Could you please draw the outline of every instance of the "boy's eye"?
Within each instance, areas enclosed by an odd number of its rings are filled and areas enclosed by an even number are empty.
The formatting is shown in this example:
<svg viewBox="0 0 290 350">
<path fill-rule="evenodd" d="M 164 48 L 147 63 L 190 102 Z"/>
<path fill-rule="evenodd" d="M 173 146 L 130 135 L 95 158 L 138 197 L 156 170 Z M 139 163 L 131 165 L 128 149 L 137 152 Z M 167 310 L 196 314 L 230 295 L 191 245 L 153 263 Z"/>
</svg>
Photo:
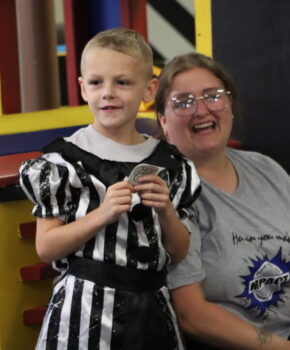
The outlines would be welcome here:
<svg viewBox="0 0 290 350">
<path fill-rule="evenodd" d="M 90 83 L 88 84 L 93 85 L 98 85 L 102 82 L 99 80 L 92 80 L 88 82 Z"/>
<path fill-rule="evenodd" d="M 130 82 L 126 80 L 118 80 L 118 82 L 117 82 L 119 85 L 126 86 L 130 85 Z"/>
</svg>

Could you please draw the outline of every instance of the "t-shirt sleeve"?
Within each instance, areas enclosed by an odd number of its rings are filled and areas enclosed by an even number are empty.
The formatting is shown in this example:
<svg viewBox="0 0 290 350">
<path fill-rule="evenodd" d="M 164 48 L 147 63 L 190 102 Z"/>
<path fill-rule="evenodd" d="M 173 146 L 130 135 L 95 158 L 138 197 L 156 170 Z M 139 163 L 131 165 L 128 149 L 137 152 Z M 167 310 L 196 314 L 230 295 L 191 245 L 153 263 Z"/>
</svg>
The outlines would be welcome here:
<svg viewBox="0 0 290 350">
<path fill-rule="evenodd" d="M 32 211 L 33 215 L 44 218 L 47 217 L 62 217 L 68 213 L 72 200 L 71 188 L 69 182 L 69 173 L 68 168 L 64 165 L 52 163 L 42 156 L 38 158 L 29 160 L 23 162 L 19 170 L 20 176 L 20 185 L 27 197 L 35 204 Z"/>
<path fill-rule="evenodd" d="M 169 289 L 173 289 L 194 283 L 202 281 L 206 277 L 206 273 L 201 259 L 201 238 L 200 233 L 197 222 L 194 217 L 190 217 L 191 229 L 190 244 L 189 251 L 186 257 L 180 262 L 176 264 L 171 264 L 168 269 L 167 282 Z"/>
</svg>

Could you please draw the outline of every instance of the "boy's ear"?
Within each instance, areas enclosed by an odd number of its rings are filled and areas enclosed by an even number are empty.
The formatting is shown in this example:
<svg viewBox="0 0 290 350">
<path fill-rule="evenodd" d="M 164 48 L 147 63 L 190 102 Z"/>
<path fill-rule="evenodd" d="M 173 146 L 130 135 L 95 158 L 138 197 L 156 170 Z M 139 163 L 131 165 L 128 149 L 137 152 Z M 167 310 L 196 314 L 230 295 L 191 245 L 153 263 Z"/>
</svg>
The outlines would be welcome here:
<svg viewBox="0 0 290 350">
<path fill-rule="evenodd" d="M 147 86 L 144 95 L 143 100 L 144 102 L 148 102 L 154 99 L 157 90 L 158 84 L 158 79 L 156 78 L 152 78 L 147 84 Z"/>
<path fill-rule="evenodd" d="M 158 119 L 163 132 L 163 135 L 166 137 L 164 138 L 168 138 L 167 125 L 165 116 L 160 114 L 159 112 L 157 116 Z"/>
<path fill-rule="evenodd" d="M 84 82 L 82 77 L 80 77 L 82 76 L 78 77 L 78 81 L 80 85 L 81 90 L 81 94 L 84 101 L 87 102 L 86 95 L 86 91 Z"/>
</svg>

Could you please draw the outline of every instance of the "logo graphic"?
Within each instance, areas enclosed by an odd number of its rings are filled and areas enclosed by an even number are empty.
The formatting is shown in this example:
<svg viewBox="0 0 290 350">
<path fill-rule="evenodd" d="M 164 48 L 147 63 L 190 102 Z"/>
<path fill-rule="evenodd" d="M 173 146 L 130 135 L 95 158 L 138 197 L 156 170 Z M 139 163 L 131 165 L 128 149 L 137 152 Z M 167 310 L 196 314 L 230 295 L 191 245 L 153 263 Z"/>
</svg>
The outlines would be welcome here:
<svg viewBox="0 0 290 350">
<path fill-rule="evenodd" d="M 270 261 L 266 254 L 263 258 L 257 258 L 257 260 L 251 259 L 253 266 L 249 266 L 249 275 L 244 276 L 240 276 L 243 280 L 245 288 L 243 293 L 236 297 L 247 298 L 251 302 L 247 309 L 257 308 L 260 312 L 257 318 L 263 315 L 271 305 L 277 306 L 278 302 L 283 302 L 281 297 L 284 292 L 283 288 L 290 279 L 290 262 L 286 262 L 282 257 L 281 247 L 275 257 Z"/>
</svg>

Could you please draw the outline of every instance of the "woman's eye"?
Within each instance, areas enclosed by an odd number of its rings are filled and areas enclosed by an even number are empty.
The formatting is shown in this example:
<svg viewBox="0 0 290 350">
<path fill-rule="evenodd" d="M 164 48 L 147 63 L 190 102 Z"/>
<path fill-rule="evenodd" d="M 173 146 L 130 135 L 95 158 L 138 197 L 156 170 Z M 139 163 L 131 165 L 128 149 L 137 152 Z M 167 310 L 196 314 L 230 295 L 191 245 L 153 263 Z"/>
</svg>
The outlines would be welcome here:
<svg viewBox="0 0 290 350">
<path fill-rule="evenodd" d="M 193 103 L 190 101 L 181 101 L 178 103 L 178 107 L 182 109 L 183 108 L 187 108 Z"/>
<path fill-rule="evenodd" d="M 214 94 L 209 94 L 205 96 L 205 97 L 208 102 L 212 102 L 216 101 L 220 99 L 220 94 L 216 93 Z"/>
</svg>

